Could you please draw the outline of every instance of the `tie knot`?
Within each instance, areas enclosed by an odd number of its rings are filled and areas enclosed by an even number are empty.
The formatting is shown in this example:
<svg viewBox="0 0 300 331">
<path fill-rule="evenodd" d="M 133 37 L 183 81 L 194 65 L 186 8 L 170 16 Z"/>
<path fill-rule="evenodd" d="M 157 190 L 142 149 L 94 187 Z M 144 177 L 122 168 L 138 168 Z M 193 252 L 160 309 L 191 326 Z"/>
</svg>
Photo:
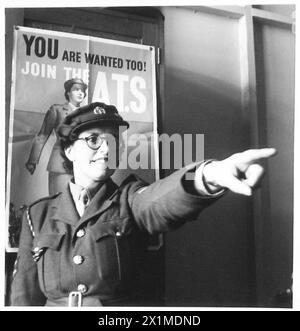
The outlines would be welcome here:
<svg viewBox="0 0 300 331">
<path fill-rule="evenodd" d="M 89 198 L 88 193 L 86 189 L 83 189 L 80 194 L 79 200 L 83 202 L 82 203 L 85 205 L 83 206 L 87 206 L 87 205 L 89 202 Z"/>
</svg>

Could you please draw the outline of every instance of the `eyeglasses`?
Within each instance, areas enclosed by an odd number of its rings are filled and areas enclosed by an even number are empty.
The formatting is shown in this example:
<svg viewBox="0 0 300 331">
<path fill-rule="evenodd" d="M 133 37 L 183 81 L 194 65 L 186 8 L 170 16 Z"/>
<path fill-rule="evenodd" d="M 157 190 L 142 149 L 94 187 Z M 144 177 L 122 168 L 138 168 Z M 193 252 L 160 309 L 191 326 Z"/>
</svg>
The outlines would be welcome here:
<svg viewBox="0 0 300 331">
<path fill-rule="evenodd" d="M 108 135 L 111 136 L 111 137 L 105 137 L 95 134 L 93 134 L 87 137 L 79 138 L 76 140 L 83 140 L 87 143 L 88 147 L 92 149 L 93 150 L 98 150 L 102 145 L 104 141 L 108 142 L 114 140 L 116 146 L 119 146 L 119 139 L 118 137 L 113 135 Z"/>
</svg>

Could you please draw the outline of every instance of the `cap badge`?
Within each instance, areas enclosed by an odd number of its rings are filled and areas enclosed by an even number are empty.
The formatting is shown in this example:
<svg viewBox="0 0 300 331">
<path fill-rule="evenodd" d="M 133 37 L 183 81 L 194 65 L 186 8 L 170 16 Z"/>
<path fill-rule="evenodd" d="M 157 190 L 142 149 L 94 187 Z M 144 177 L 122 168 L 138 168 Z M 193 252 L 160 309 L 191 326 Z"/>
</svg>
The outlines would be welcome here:
<svg viewBox="0 0 300 331">
<path fill-rule="evenodd" d="M 104 108 L 98 106 L 96 107 L 95 107 L 93 111 L 95 115 L 96 114 L 100 114 L 98 115 L 106 114 L 106 112 Z"/>
</svg>

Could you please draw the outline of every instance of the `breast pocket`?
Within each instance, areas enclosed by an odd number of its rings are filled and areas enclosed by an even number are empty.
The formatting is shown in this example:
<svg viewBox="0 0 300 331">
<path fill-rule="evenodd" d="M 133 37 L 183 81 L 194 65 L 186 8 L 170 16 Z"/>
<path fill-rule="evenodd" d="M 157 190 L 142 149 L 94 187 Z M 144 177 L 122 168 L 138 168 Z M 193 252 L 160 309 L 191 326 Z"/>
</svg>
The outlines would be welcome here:
<svg viewBox="0 0 300 331">
<path fill-rule="evenodd" d="M 34 253 L 40 252 L 37 261 L 38 270 L 39 282 L 41 286 L 45 292 L 50 292 L 54 295 L 60 291 L 60 278 L 61 272 L 60 268 L 61 262 L 61 253 L 59 249 L 62 243 L 64 235 L 59 233 L 55 234 L 48 234 L 46 233 L 37 235 L 34 240 L 34 247 L 33 249 Z"/>
<path fill-rule="evenodd" d="M 96 257 L 99 276 L 102 280 L 117 281 L 124 280 L 130 278 L 131 268 L 131 261 L 132 259 L 130 245 L 132 232 L 132 228 L 129 218 L 119 218 L 117 219 L 113 219 L 96 225 L 92 231 L 95 242 L 95 255 Z"/>
</svg>

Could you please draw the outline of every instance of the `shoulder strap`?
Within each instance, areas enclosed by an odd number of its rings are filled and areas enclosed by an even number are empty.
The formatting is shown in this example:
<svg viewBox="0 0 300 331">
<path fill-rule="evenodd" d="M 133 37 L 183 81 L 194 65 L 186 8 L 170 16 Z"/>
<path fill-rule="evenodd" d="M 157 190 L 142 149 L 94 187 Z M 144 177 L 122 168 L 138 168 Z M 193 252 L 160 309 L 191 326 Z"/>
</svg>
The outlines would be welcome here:
<svg viewBox="0 0 300 331">
<path fill-rule="evenodd" d="M 30 213 L 30 208 L 39 202 L 49 199 L 52 199 L 56 197 L 61 193 L 59 192 L 51 196 L 42 198 L 36 201 L 26 208 L 26 216 L 27 222 L 33 238 L 35 237 L 34 227 L 33 224 Z"/>
</svg>

